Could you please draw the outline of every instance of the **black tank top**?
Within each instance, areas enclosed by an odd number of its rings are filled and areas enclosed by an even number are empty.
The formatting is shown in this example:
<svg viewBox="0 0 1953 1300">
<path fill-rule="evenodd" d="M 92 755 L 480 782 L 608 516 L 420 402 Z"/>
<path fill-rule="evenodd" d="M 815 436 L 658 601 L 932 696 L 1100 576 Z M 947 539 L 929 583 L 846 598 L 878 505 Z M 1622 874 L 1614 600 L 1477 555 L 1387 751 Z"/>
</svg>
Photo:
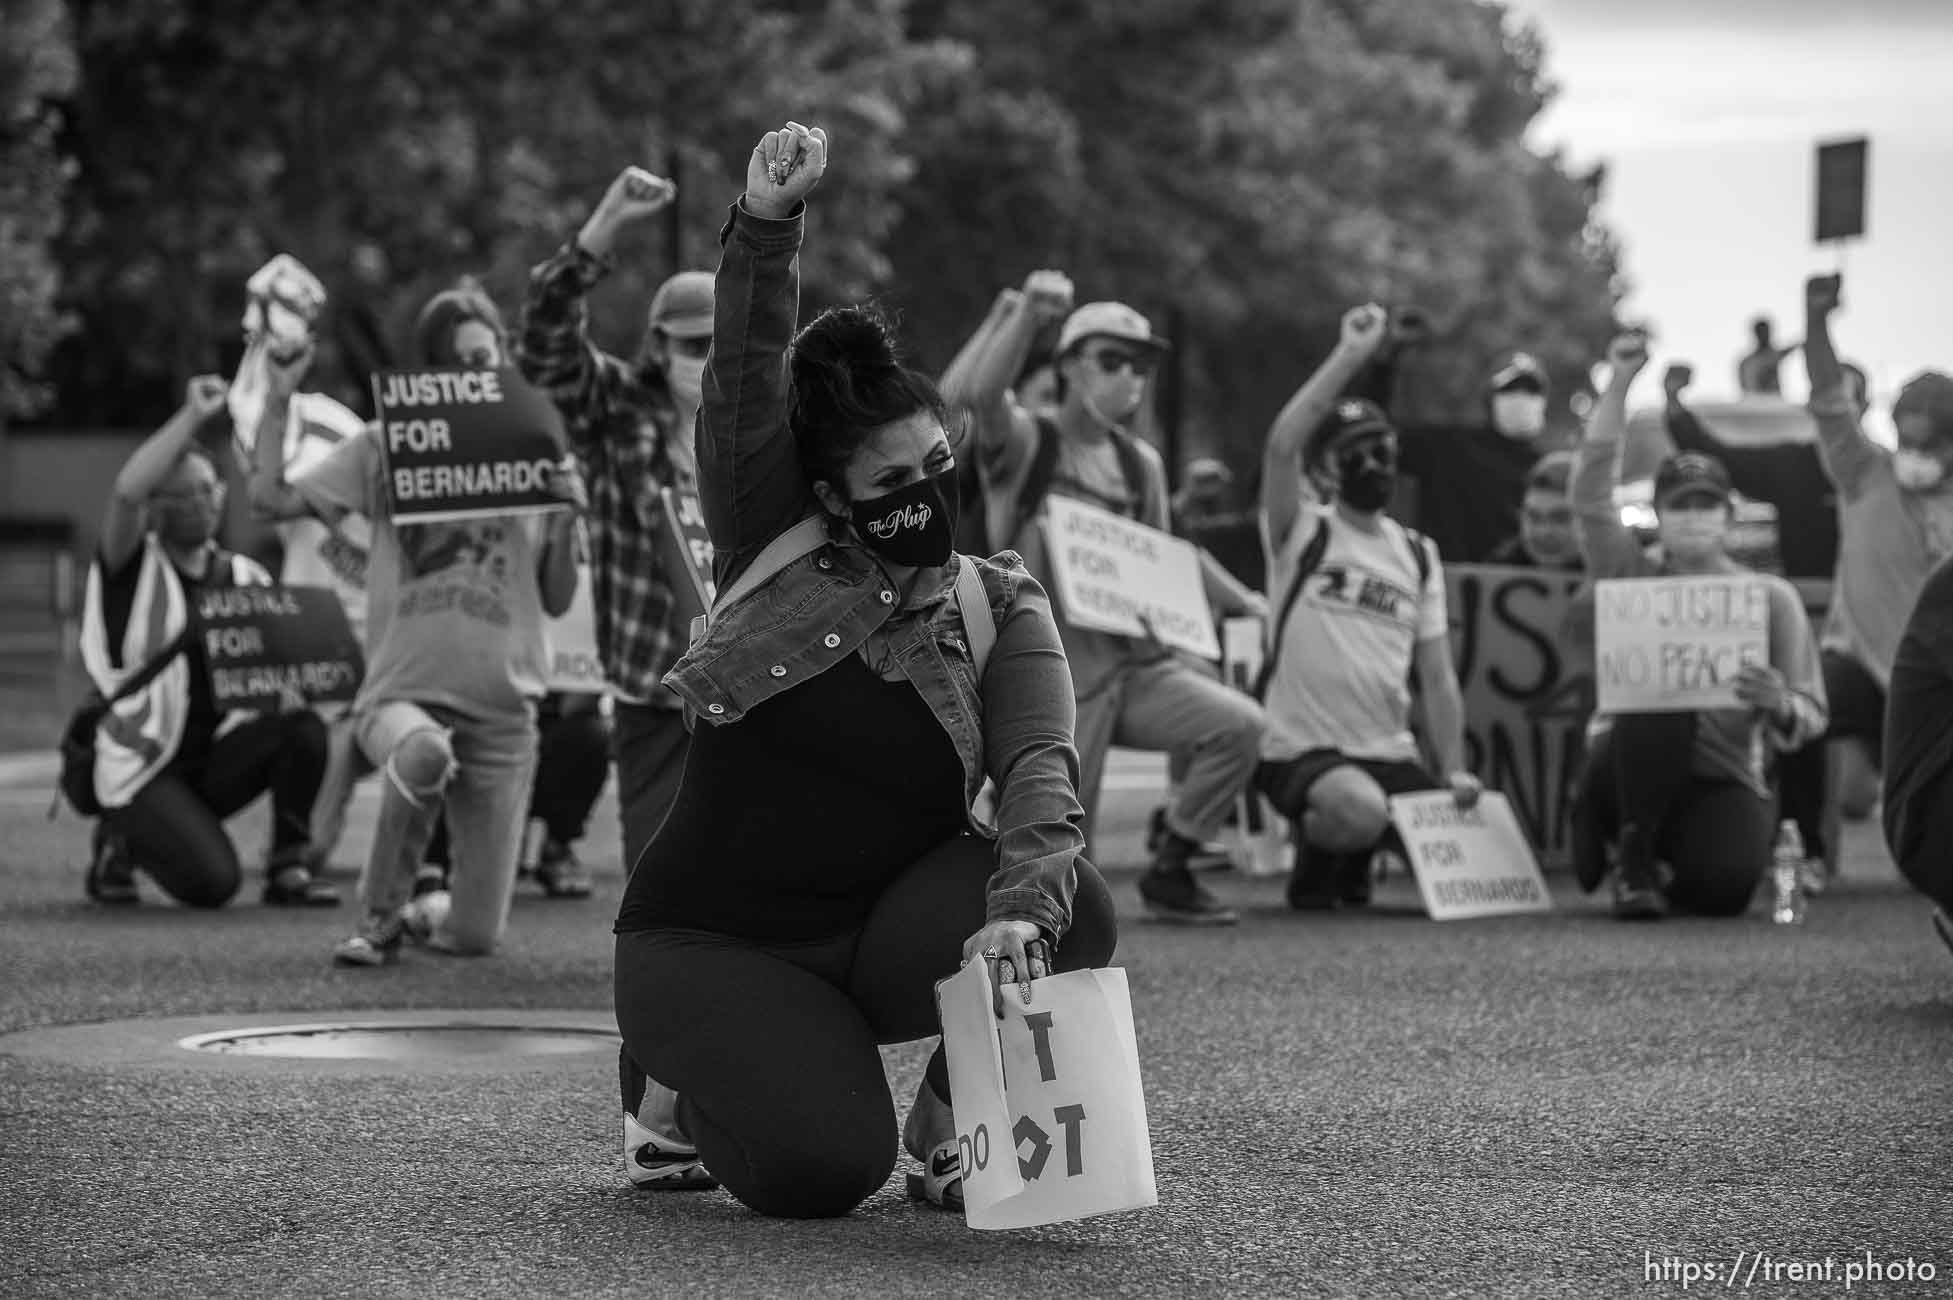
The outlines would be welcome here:
<svg viewBox="0 0 1953 1300">
<path fill-rule="evenodd" d="M 618 933 L 669 927 L 704 930 L 768 942 L 789 942 L 833 937 L 859 927 L 883 890 L 914 861 L 966 827 L 962 764 L 950 736 L 911 682 L 883 680 L 856 655 L 847 656 L 825 672 L 758 705 L 735 724 L 697 727 L 673 807 L 630 875 L 615 927 Z"/>
</svg>

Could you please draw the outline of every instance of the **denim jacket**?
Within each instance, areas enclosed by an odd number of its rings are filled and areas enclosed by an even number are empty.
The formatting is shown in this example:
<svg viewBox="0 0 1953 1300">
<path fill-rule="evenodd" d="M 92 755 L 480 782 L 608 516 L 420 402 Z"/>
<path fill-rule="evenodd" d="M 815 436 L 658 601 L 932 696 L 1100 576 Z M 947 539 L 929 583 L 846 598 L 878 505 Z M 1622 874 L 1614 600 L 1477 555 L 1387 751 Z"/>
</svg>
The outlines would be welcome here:
<svg viewBox="0 0 1953 1300">
<path fill-rule="evenodd" d="M 955 555 L 946 566 L 904 571 L 899 581 L 835 520 L 828 541 L 719 614 L 664 679 L 694 719 L 710 725 L 733 725 L 756 705 L 855 654 L 894 664 L 913 683 L 945 729 L 962 760 L 970 827 L 996 843 L 998 867 L 989 884 L 986 919 L 1030 921 L 1057 939 L 1069 926 L 1077 860 L 1084 848 L 1071 678 L 1048 599 L 1013 552 L 987 560 Z M 788 422 L 788 355 L 797 318 L 804 208 L 781 221 L 754 217 L 740 204 L 724 227 L 716 286 L 714 342 L 706 370 L 698 436 L 700 497 L 714 549 L 717 586 L 726 589 L 772 539 L 821 508 L 804 475 Z M 998 633 L 980 687 L 953 591 L 958 564 L 978 565 Z M 997 784 L 995 821 L 974 807 L 987 776 Z"/>
</svg>

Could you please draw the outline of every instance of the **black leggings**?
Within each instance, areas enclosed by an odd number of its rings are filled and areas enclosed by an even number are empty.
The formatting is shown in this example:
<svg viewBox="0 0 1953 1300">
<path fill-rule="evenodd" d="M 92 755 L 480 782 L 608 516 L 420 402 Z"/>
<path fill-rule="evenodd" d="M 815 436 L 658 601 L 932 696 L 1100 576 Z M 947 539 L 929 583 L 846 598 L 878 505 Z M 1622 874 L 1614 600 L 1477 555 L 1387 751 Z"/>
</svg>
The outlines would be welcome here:
<svg viewBox="0 0 1953 1300">
<path fill-rule="evenodd" d="M 162 889 L 183 905 L 214 908 L 227 904 L 242 883 L 237 853 L 221 823 L 269 790 L 273 809 L 272 861 L 275 866 L 302 861 L 308 842 L 310 816 L 326 765 L 327 729 L 317 714 L 307 711 L 259 715 L 173 761 L 150 780 L 125 807 L 111 810 L 103 817 L 108 829 L 123 838 L 132 861 L 146 871 Z"/>
<path fill-rule="evenodd" d="M 622 933 L 616 939 L 615 1003 L 625 1050 L 651 1077 L 680 1094 L 679 1119 L 705 1166 L 741 1202 L 762 1214 L 795 1219 L 845 1215 L 880 1188 L 893 1170 L 897 1152 L 895 1111 L 878 1045 L 913 1041 L 940 1033 L 934 985 L 960 968 L 963 943 L 984 925 L 987 882 L 995 867 L 995 845 L 966 835 L 946 843 L 918 861 L 880 896 L 861 930 L 833 939 L 775 946 L 701 931 L 657 930 Z M 1116 945 L 1113 899 L 1095 868 L 1079 860 L 1071 929 L 1058 940 L 1054 964 L 1059 971 L 1105 966 Z M 928 1084 L 948 1099 L 946 1058 L 939 1044 L 928 1066 Z"/>
<path fill-rule="evenodd" d="M 1744 913 L 1771 859 L 1775 806 L 1738 782 L 1708 780 L 1692 773 L 1695 715 L 1689 712 L 1618 715 L 1611 730 L 1590 749 L 1582 776 L 1574 830 L 1574 852 L 1581 857 L 1581 875 L 1594 880 L 1604 873 L 1604 854 L 1625 825 L 1639 825 L 1650 834 L 1657 858 L 1669 863 L 1675 875 L 1667 896 L 1675 907 L 1705 915 L 1728 916 Z"/>
</svg>

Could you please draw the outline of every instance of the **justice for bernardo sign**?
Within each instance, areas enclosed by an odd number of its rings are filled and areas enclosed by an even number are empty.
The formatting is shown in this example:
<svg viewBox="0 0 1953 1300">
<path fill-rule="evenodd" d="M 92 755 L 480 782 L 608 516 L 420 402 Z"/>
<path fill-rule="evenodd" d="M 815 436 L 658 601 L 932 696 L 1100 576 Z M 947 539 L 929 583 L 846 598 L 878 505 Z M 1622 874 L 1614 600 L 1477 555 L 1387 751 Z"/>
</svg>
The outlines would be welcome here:
<svg viewBox="0 0 1953 1300">
<path fill-rule="evenodd" d="M 1033 981 L 1031 1003 L 1024 1005 L 1014 985 L 1007 987 L 1002 1021 L 995 1016 L 988 963 L 978 958 L 937 986 L 963 1181 L 966 1223 L 977 1230 L 1028 1227 L 1158 1204 L 1126 972 L 1116 968 L 1074 971 Z"/>
<path fill-rule="evenodd" d="M 353 699 L 364 673 L 363 657 L 338 596 L 328 588 L 299 586 L 245 586 L 204 591 L 198 595 L 196 609 L 213 701 L 220 711 L 243 710 L 271 711 L 284 707 L 294 693 L 312 704 Z"/>
<path fill-rule="evenodd" d="M 1392 797 L 1390 803 L 1393 822 L 1403 839 L 1428 913 L 1434 921 L 1552 910 L 1551 898 L 1527 841 L 1503 795 L 1487 791 L 1472 808 L 1462 810 L 1448 790 Z"/>
<path fill-rule="evenodd" d="M 560 417 L 546 395 L 523 380 L 515 370 L 443 368 L 380 373 L 373 380 L 393 521 L 423 523 L 564 508 L 566 504 L 546 490 L 552 471 L 565 453 Z"/>
<path fill-rule="evenodd" d="M 1596 661 L 1599 709 L 1603 712 L 1673 712 L 1738 707 L 1733 681 L 1744 666 L 1768 661 L 1769 601 L 1765 583 L 1747 574 L 1600 581 L 1596 586 Z"/>
<path fill-rule="evenodd" d="M 1147 636 L 1147 626 L 1162 644 L 1182 649 L 1209 660 L 1219 660 L 1221 652 L 1203 582 L 1197 550 L 1191 543 L 1080 501 L 1053 495 L 1046 503 L 1046 545 L 1065 618 L 1072 626 L 1136 638 Z"/>
<path fill-rule="evenodd" d="M 665 527 L 660 538 L 660 557 L 665 573 L 670 576 L 680 603 L 680 613 L 685 624 L 709 610 L 716 591 L 713 573 L 714 551 L 696 495 L 666 487 L 662 492 L 665 508 Z"/>
</svg>

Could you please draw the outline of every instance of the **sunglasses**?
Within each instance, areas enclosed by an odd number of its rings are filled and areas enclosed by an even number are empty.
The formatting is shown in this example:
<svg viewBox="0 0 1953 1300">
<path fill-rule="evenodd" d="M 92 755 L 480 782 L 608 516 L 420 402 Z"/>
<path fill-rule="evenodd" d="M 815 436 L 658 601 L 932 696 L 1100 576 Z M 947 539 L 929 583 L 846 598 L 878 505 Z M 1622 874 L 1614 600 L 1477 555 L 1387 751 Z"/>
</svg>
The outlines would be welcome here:
<svg viewBox="0 0 1953 1300">
<path fill-rule="evenodd" d="M 1333 449 L 1332 458 L 1339 467 L 1355 468 L 1365 462 L 1387 469 L 1395 468 L 1398 457 L 1398 447 L 1394 436 L 1387 434 L 1368 434 L 1340 444 Z"/>
<path fill-rule="evenodd" d="M 673 355 L 696 359 L 701 359 L 708 355 L 712 341 L 710 336 L 687 338 L 668 336 L 668 346 Z"/>
<path fill-rule="evenodd" d="M 1135 354 L 1121 349 L 1095 349 L 1084 354 L 1085 358 L 1093 363 L 1102 374 L 1111 375 L 1128 368 L 1138 377 L 1145 378 L 1155 369 L 1156 357 L 1150 354 Z"/>
</svg>

